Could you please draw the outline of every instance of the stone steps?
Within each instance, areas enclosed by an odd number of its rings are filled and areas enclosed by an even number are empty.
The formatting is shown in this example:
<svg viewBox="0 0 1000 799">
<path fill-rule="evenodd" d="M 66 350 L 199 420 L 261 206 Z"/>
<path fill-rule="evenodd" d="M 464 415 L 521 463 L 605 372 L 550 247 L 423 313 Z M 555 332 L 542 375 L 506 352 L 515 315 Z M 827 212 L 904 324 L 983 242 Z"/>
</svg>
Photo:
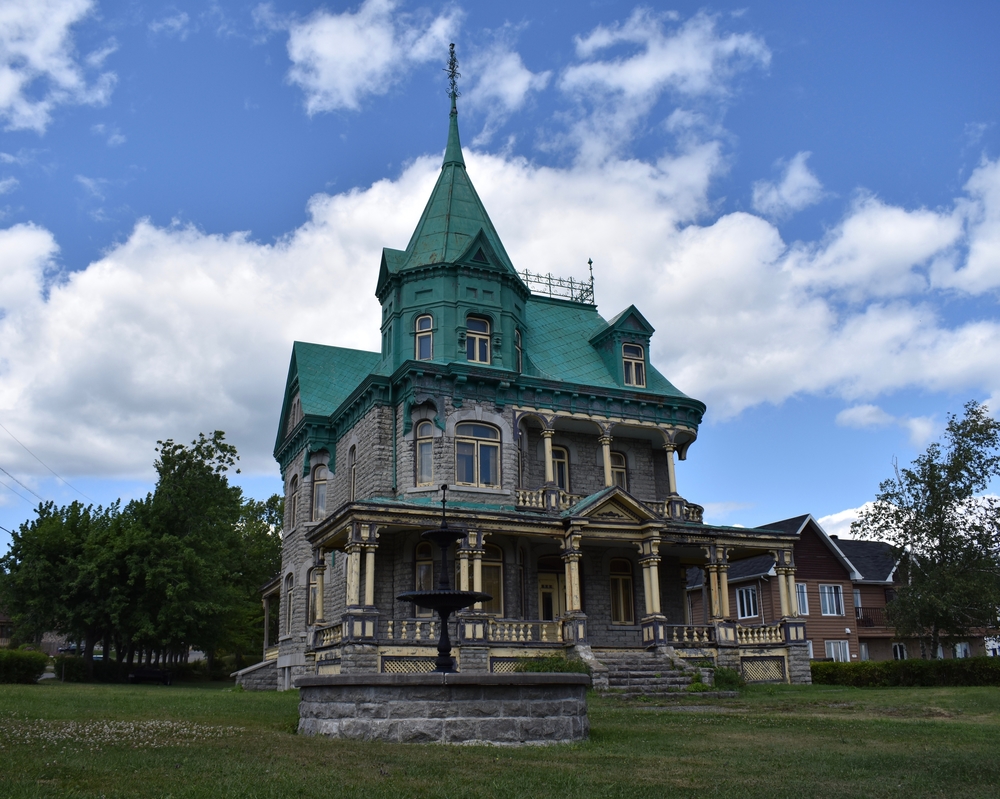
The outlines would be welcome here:
<svg viewBox="0 0 1000 799">
<path fill-rule="evenodd" d="M 653 653 L 616 650 L 602 650 L 594 649 L 594 655 L 607 669 L 608 689 L 629 697 L 659 695 L 683 691 L 692 681 L 692 674 L 675 668 L 670 661 Z"/>
</svg>

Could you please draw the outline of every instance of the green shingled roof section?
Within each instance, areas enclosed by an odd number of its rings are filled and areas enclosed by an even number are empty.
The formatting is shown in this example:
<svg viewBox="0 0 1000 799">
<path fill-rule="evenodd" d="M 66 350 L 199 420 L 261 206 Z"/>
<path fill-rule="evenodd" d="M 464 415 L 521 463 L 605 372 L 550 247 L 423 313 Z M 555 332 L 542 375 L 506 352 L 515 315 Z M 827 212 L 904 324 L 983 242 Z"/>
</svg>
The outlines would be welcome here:
<svg viewBox="0 0 1000 799">
<path fill-rule="evenodd" d="M 303 413 L 309 415 L 329 416 L 334 413 L 360 383 L 376 370 L 381 360 L 379 353 L 295 341 L 293 347 Z"/>
<path fill-rule="evenodd" d="M 597 350 L 588 341 L 608 325 L 593 306 L 554 300 L 533 296 L 526 304 L 528 331 L 525 342 L 525 351 L 530 364 L 541 377 L 601 387 L 619 387 Z M 687 397 L 650 365 L 647 371 L 647 391 L 668 396 Z"/>
<path fill-rule="evenodd" d="M 449 139 L 441 173 L 407 247 L 405 263 L 398 266 L 399 270 L 438 263 L 454 263 L 465 253 L 481 229 L 503 267 L 517 274 L 491 221 L 466 171 L 458 137 L 457 113 L 453 113 L 450 119 Z M 388 270 L 396 271 L 395 265 L 387 261 Z"/>
</svg>

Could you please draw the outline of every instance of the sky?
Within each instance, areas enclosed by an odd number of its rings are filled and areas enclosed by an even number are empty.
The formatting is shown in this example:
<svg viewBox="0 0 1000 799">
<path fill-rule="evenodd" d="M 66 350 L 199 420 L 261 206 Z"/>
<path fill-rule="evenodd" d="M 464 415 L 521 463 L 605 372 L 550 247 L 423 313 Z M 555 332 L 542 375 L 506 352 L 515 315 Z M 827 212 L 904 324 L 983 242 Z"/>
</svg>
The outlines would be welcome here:
<svg viewBox="0 0 1000 799">
<path fill-rule="evenodd" d="M 154 487 L 156 442 L 223 430 L 241 454 L 240 485 L 257 498 L 282 490 L 272 452 L 292 340 L 378 350 L 379 312 L 374 293 L 381 247 L 404 248 L 440 168 L 447 130 L 447 51 L 455 41 L 460 65 L 460 122 L 468 170 L 516 267 L 582 278 L 593 258 L 597 304 L 607 319 L 634 302 L 654 326 L 651 360 L 676 386 L 709 406 L 698 440 L 678 468 L 679 491 L 714 523 L 754 526 L 808 512 L 840 535 L 897 463 L 905 465 L 942 434 L 949 415 L 976 399 L 1000 411 L 1000 47 L 1000 4 L 992 2 L 685 3 L 579 2 L 138 2 L 134 0 L 7 0 L 0 7 L 0 527 L 11 530 L 32 516 L 39 501 L 108 503 L 143 496 Z"/>
</svg>

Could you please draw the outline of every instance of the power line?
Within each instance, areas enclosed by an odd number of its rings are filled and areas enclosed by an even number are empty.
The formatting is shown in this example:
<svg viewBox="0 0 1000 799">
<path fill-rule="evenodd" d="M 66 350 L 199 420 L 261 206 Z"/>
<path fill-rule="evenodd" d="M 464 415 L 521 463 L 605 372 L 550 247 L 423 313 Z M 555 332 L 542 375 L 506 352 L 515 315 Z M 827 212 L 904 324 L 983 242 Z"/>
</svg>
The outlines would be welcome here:
<svg viewBox="0 0 1000 799">
<path fill-rule="evenodd" d="M 2 530 L 7 533 L 11 535 L 14 535 L 13 531 L 10 530 L 0 525 L 0 530 Z"/>
<path fill-rule="evenodd" d="M 2 485 L 26 502 L 30 505 L 34 504 L 30 500 L 25 497 L 6 483 L 0 479 L 0 485 Z"/>
<path fill-rule="evenodd" d="M 45 498 L 41 496 L 9 472 L 2 467 L 0 467 L 0 472 L 2 472 L 19 485 L 40 500 L 40 501 L 45 502 Z"/>
<path fill-rule="evenodd" d="M 86 499 L 92 502 L 95 501 L 64 479 L 46 464 L 15 436 L 0 422 L 0 427 L 36 460 L 59 480 Z"/>
</svg>

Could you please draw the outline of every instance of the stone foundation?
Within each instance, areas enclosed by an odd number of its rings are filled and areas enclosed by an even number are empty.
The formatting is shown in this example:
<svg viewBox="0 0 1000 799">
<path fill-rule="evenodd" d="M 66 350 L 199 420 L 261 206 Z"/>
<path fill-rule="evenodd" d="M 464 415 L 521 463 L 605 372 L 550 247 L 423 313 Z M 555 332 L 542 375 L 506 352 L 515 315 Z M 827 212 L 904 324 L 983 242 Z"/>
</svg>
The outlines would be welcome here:
<svg viewBox="0 0 1000 799">
<path fill-rule="evenodd" d="M 587 675 L 534 673 L 496 674 L 426 674 L 335 675 L 298 678 L 296 685 L 301 690 L 299 734 L 396 742 L 487 743 L 508 745 L 557 743 L 587 739 L 589 732 L 585 692 L 591 681 Z"/>
<path fill-rule="evenodd" d="M 276 662 L 272 660 L 259 663 L 236 672 L 230 675 L 235 678 L 236 684 L 242 686 L 244 690 L 275 691 L 278 687 Z"/>
</svg>

